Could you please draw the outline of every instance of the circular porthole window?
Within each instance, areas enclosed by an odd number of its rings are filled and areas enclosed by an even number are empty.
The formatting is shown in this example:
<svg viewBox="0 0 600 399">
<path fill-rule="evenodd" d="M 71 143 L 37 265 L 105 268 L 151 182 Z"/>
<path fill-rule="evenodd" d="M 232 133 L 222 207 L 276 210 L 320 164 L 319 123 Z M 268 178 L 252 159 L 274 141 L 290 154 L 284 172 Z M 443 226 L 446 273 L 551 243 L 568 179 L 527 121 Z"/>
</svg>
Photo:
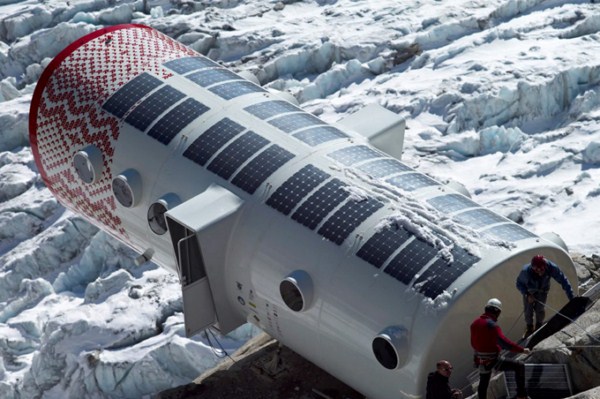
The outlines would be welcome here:
<svg viewBox="0 0 600 399">
<path fill-rule="evenodd" d="M 150 229 L 157 235 L 162 235 L 167 232 L 168 228 L 165 215 L 167 211 L 180 203 L 179 197 L 174 194 L 168 194 L 151 204 L 148 209 L 147 218 Z"/>
<path fill-rule="evenodd" d="M 94 145 L 91 145 L 79 151 L 73 156 L 73 166 L 78 177 L 86 184 L 91 184 L 97 181 L 101 175 L 103 164 L 103 158 L 100 149 Z"/>
<path fill-rule="evenodd" d="M 408 356 L 408 334 L 405 328 L 398 326 L 390 326 L 384 330 L 373 339 L 372 348 L 374 354 L 378 362 L 384 367 L 391 370 L 398 368 L 404 365 Z"/>
<path fill-rule="evenodd" d="M 312 301 L 313 291 L 312 280 L 308 274 L 302 270 L 296 270 L 286 277 L 280 284 L 279 288 L 282 299 L 288 308 L 296 312 L 300 312 L 309 308 Z"/>
<path fill-rule="evenodd" d="M 112 184 L 113 195 L 121 205 L 127 208 L 131 208 L 137 204 L 141 196 L 141 178 L 138 172 L 132 169 L 129 169 L 124 172 L 113 179 Z"/>
</svg>

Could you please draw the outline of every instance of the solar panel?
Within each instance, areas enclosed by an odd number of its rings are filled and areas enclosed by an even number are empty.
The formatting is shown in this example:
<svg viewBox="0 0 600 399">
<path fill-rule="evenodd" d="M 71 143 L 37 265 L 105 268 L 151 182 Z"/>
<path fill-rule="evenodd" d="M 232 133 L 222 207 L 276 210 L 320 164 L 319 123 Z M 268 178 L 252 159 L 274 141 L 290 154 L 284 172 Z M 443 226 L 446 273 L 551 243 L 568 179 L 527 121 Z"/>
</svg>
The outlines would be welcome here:
<svg viewBox="0 0 600 399">
<path fill-rule="evenodd" d="M 228 118 L 224 118 L 212 126 L 195 140 L 185 151 L 182 155 L 202 166 L 224 145 L 234 137 L 246 129 Z"/>
<path fill-rule="evenodd" d="M 314 166 L 309 164 L 294 174 L 283 183 L 267 200 L 266 204 L 286 215 L 288 215 L 295 206 L 311 191 L 324 181 L 330 177 L 330 175 Z"/>
<path fill-rule="evenodd" d="M 299 112 L 302 110 L 287 101 L 267 101 L 259 103 L 243 108 L 248 112 L 253 115 L 261 119 L 267 119 L 276 115 L 292 112 Z"/>
<path fill-rule="evenodd" d="M 166 62 L 164 65 L 170 69 L 180 74 L 185 74 L 185 73 L 200 69 L 212 67 L 218 67 L 220 65 L 207 58 L 202 56 L 198 56 L 196 57 L 186 57 Z"/>
<path fill-rule="evenodd" d="M 297 130 L 311 126 L 320 125 L 324 125 L 324 122 L 318 118 L 308 113 L 304 112 L 300 113 L 284 115 L 270 120 L 267 122 L 286 133 L 290 133 Z"/>
<path fill-rule="evenodd" d="M 108 112 L 120 118 L 122 118 L 133 105 L 138 101 L 157 87 L 161 85 L 162 81 L 147 73 L 142 73 L 131 80 L 124 85 L 111 96 L 104 104 L 102 108 Z"/>
<path fill-rule="evenodd" d="M 369 239 L 359 250 L 356 255 L 377 268 L 380 268 L 391 255 L 395 251 L 408 240 L 411 236 L 406 230 L 395 225 L 391 225 L 381 230 L 372 235 Z"/>
<path fill-rule="evenodd" d="M 360 201 L 349 200 L 328 219 L 321 227 L 318 232 L 322 236 L 340 246 L 351 232 L 355 230 L 362 222 L 383 206 L 381 202 L 371 198 Z"/>
<path fill-rule="evenodd" d="M 483 235 L 490 236 L 496 238 L 507 241 L 512 242 L 518 241 L 524 239 L 537 237 L 536 235 L 516 224 L 511 222 L 503 225 L 495 226 L 489 229 L 482 231 Z"/>
<path fill-rule="evenodd" d="M 498 223 L 503 223 L 507 222 L 507 219 L 487 209 L 481 208 L 470 210 L 458 214 L 453 217 L 454 220 L 467 226 L 477 229 L 487 225 Z"/>
<path fill-rule="evenodd" d="M 480 259 L 470 254 L 462 248 L 458 247 L 454 247 L 451 252 L 453 256 L 454 261 L 449 264 L 441 258 L 437 260 L 429 267 L 423 273 L 415 282 L 414 286 L 417 291 L 430 298 L 435 299 L 439 295 L 449 288 L 452 283 L 475 263 Z"/>
<path fill-rule="evenodd" d="M 248 81 L 240 80 L 242 81 L 237 81 L 225 83 L 215 86 L 209 88 L 209 90 L 224 99 L 227 100 L 243 95 L 250 93 L 259 92 L 265 92 L 265 90 L 258 86 Z"/>
<path fill-rule="evenodd" d="M 130 124 L 142 131 L 145 131 L 151 123 L 170 107 L 186 96 L 177 90 L 169 86 L 165 86 L 153 93 L 140 104 L 129 114 L 125 120 Z"/>
<path fill-rule="evenodd" d="M 319 126 L 307 129 L 306 129 L 294 134 L 292 136 L 311 146 L 315 146 L 336 139 L 347 138 L 348 136 L 336 128 L 329 126 Z"/>
<path fill-rule="evenodd" d="M 208 111 L 208 107 L 191 98 L 188 98 L 180 104 L 173 108 L 152 127 L 148 133 L 148 135 L 166 145 L 170 143 L 172 139 L 194 120 L 204 113 Z"/>
<path fill-rule="evenodd" d="M 371 148 L 367 146 L 363 145 L 358 145 L 360 146 L 355 146 L 344 148 L 328 154 L 329 157 L 347 166 L 369 159 L 374 158 L 379 158 L 386 157 L 386 155 Z"/>
<path fill-rule="evenodd" d="M 260 185 L 271 175 L 282 166 L 294 157 L 294 154 L 277 145 L 273 144 L 253 159 L 233 178 L 232 183 L 252 195 Z"/>
<path fill-rule="evenodd" d="M 234 73 L 228 70 L 223 68 L 217 69 L 206 69 L 198 71 L 186 76 L 186 78 L 199 85 L 199 86 L 206 87 L 216 83 L 225 81 L 230 80 L 242 80 L 242 78 Z"/>
<path fill-rule="evenodd" d="M 227 180 L 240 166 L 254 154 L 267 145 L 269 141 L 263 137 L 249 130 L 222 150 L 212 162 L 208 165 L 207 169 Z"/>
<path fill-rule="evenodd" d="M 404 164 L 394 159 L 385 158 L 387 159 L 379 159 L 372 161 L 366 163 L 359 166 L 358 165 L 358 169 L 363 172 L 374 178 L 379 178 L 390 175 L 402 172 L 411 171 L 412 169 Z"/>
<path fill-rule="evenodd" d="M 292 216 L 293 219 L 311 229 L 315 229 L 325 216 L 331 212 L 334 208 L 348 197 L 349 193 L 342 188 L 347 185 L 336 179 L 332 179 L 308 198 L 296 211 Z"/>
<path fill-rule="evenodd" d="M 385 181 L 393 185 L 406 191 L 413 191 L 423 187 L 435 185 L 440 185 L 436 181 L 421 173 L 416 172 L 414 173 L 408 173 L 392 177 Z"/>
<path fill-rule="evenodd" d="M 438 250 L 429 244 L 419 239 L 414 239 L 393 258 L 384 270 L 385 273 L 408 285 L 419 271 L 438 254 Z"/>
<path fill-rule="evenodd" d="M 470 208 L 475 207 L 479 207 L 479 205 L 468 198 L 462 195 L 458 194 L 449 194 L 432 198 L 427 201 L 436 209 L 446 214 L 452 213 L 462 209 Z"/>
</svg>

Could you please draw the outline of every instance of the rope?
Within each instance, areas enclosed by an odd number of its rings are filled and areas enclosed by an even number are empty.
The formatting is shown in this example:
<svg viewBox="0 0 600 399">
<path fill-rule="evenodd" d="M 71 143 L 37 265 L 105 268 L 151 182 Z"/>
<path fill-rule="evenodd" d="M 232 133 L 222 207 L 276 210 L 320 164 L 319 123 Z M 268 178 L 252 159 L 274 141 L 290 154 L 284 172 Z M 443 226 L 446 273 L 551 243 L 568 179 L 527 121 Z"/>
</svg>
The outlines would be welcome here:
<svg viewBox="0 0 600 399">
<path fill-rule="evenodd" d="M 584 333 L 594 341 L 600 343 L 600 340 L 590 334 L 580 325 L 573 319 L 563 314 L 559 311 L 540 301 L 536 299 L 533 299 L 537 302 L 554 312 L 560 315 L 568 320 L 573 324 L 580 328 Z"/>
</svg>

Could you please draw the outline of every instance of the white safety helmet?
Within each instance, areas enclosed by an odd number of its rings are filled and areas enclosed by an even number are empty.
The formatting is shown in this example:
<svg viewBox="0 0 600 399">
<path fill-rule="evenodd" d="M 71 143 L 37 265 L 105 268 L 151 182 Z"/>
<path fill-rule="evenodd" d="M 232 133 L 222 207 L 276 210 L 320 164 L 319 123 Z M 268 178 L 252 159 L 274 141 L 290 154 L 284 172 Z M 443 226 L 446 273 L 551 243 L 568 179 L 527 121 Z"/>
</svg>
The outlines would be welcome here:
<svg viewBox="0 0 600 399">
<path fill-rule="evenodd" d="M 493 307 L 499 310 L 500 311 L 502 311 L 502 304 L 500 300 L 496 298 L 492 298 L 490 299 L 489 299 L 486 305 L 486 307 Z"/>
</svg>

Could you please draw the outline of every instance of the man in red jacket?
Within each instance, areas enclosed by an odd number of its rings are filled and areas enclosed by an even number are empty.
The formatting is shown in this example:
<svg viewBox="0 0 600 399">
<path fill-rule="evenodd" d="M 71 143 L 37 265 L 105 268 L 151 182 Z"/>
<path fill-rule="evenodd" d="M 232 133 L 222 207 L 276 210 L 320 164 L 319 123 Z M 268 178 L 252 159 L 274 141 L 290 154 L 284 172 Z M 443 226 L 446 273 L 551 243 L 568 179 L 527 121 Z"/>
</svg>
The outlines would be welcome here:
<svg viewBox="0 0 600 399">
<path fill-rule="evenodd" d="M 503 333 L 497 322 L 497 320 L 501 312 L 502 306 L 501 302 L 496 298 L 492 298 L 487 303 L 484 314 L 475 319 L 471 325 L 471 345 L 475 352 L 474 357 L 475 365 L 479 368 L 480 378 L 478 390 L 478 399 L 486 399 L 487 395 L 487 390 L 493 369 L 504 371 L 510 370 L 515 371 L 516 375 L 517 391 L 517 399 L 527 399 L 527 394 L 525 386 L 525 371 L 523 362 L 504 358 L 499 356 L 502 349 L 507 349 L 513 352 L 529 354 L 530 350 L 522 347 L 508 339 Z"/>
</svg>

